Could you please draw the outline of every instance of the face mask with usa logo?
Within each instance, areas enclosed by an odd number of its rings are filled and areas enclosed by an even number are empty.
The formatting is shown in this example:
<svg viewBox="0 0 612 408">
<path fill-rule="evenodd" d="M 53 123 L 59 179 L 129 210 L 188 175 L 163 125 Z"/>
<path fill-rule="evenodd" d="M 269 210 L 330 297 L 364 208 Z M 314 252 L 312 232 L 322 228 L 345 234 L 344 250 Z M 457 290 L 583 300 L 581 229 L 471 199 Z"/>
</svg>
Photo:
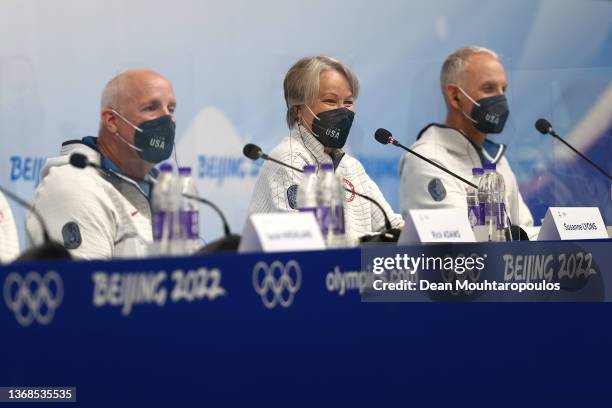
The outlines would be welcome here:
<svg viewBox="0 0 612 408">
<path fill-rule="evenodd" d="M 314 117 L 312 123 L 312 132 L 319 140 L 323 146 L 331 148 L 342 148 L 345 144 L 349 134 L 355 114 L 354 112 L 344 107 L 336 109 L 321 112 L 317 115 L 313 113 L 311 109 L 306 105 Z"/>
<path fill-rule="evenodd" d="M 137 126 L 133 124 L 122 115 L 113 109 L 115 114 L 135 129 L 134 140 L 134 144 L 129 143 L 125 138 L 118 134 L 117 135 L 122 141 L 137 151 L 140 158 L 145 161 L 156 164 L 169 158 L 173 150 L 176 126 L 171 115 L 167 115 L 151 120 L 143 122 Z"/>
<path fill-rule="evenodd" d="M 502 132 L 509 114 L 509 110 L 507 100 L 505 94 L 482 98 L 476 101 L 469 96 L 460 86 L 459 89 L 473 104 L 471 115 L 469 116 L 462 111 L 464 115 L 473 122 L 475 128 L 485 134 L 497 134 Z"/>
</svg>

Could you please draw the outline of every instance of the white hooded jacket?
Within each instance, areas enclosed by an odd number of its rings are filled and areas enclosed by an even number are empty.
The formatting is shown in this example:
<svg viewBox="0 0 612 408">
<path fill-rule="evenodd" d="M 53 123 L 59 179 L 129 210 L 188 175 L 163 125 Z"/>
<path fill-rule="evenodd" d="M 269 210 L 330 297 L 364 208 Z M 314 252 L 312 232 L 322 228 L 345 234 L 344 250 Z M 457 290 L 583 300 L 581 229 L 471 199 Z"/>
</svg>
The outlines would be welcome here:
<svg viewBox="0 0 612 408">
<path fill-rule="evenodd" d="M 116 171 L 109 169 L 103 171 L 90 167 L 80 169 L 72 166 L 69 162 L 70 155 L 77 152 L 86 155 L 90 162 L 100 166 L 103 160 L 99 152 L 80 141 L 69 141 L 62 145 L 61 156 L 48 159 L 41 171 L 40 183 L 33 200 L 34 207 L 40 212 L 48 227 L 50 237 L 65 246 L 75 258 L 86 259 L 107 259 L 115 257 L 141 257 L 147 255 L 147 247 L 152 241 L 151 209 L 147 195 L 137 182 Z M 42 242 L 42 230 L 36 219 L 30 215 L 26 222 L 28 238 L 31 243 L 38 244 Z"/>
<path fill-rule="evenodd" d="M 296 196 L 297 188 L 302 178 L 302 174 L 274 163 L 264 162 L 255 186 L 248 213 L 264 213 L 286 211 L 296 211 Z M 270 153 L 271 157 L 301 169 L 306 164 L 318 165 L 332 162 L 331 156 L 325 153 L 323 145 L 309 131 L 302 127 L 294 126 L 291 131 L 289 136 L 285 137 Z M 385 227 L 384 217 L 378 208 L 370 202 L 351 193 L 347 192 L 345 198 L 345 229 L 349 245 L 356 245 L 360 237 L 382 231 Z M 402 228 L 403 220 L 399 214 L 395 214 L 378 187 L 366 173 L 361 163 L 357 159 L 341 152 L 343 155 L 336 167 L 335 174 L 344 179 L 344 186 L 351 190 L 364 194 L 378 201 L 385 210 L 389 218 L 393 228 Z"/>
<path fill-rule="evenodd" d="M 411 209 L 445 208 L 464 208 L 467 216 L 466 184 L 459 180 L 411 154 L 407 152 L 400 161 L 400 204 L 402 215 L 406 216 Z M 474 145 L 458 130 L 439 125 L 433 124 L 425 128 L 411 148 L 422 155 L 455 173 L 467 180 L 472 181 L 472 168 L 482 167 L 483 163 Z M 534 237 L 538 231 L 533 228 L 533 218 L 520 193 L 515 176 L 501 149 L 499 153 L 501 157 L 496 159 L 497 170 L 503 177 L 505 184 L 505 202 L 511 222 L 520 226 L 525 229 L 530 237 Z"/>
</svg>

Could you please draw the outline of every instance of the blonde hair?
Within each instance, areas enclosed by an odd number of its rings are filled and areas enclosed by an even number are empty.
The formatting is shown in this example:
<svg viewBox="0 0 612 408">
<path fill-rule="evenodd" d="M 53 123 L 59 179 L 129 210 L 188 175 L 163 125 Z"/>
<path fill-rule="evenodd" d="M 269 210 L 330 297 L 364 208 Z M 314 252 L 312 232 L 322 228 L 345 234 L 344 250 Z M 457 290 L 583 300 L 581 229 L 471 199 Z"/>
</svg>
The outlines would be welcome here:
<svg viewBox="0 0 612 408">
<path fill-rule="evenodd" d="M 357 78 L 349 68 L 337 59 L 327 56 L 313 56 L 302 58 L 293 65 L 286 74 L 284 81 L 284 94 L 287 107 L 286 120 L 290 129 L 298 120 L 298 108 L 303 105 L 311 103 L 318 97 L 319 89 L 319 79 L 321 72 L 328 70 L 334 70 L 344 75 L 348 81 L 354 98 L 357 98 L 359 93 L 359 82 Z"/>
</svg>

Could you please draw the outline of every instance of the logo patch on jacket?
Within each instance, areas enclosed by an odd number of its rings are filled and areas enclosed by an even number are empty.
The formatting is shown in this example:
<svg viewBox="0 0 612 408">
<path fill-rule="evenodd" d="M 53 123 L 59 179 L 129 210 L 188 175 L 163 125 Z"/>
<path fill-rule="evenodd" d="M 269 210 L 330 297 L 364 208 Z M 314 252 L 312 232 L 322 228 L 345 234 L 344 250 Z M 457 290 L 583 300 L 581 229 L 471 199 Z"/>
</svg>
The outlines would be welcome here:
<svg viewBox="0 0 612 408">
<path fill-rule="evenodd" d="M 296 209 L 297 207 L 297 192 L 298 186 L 295 184 L 290 186 L 287 190 L 287 196 L 288 204 L 291 209 Z"/>
<path fill-rule="evenodd" d="M 444 200 L 446 196 L 446 191 L 442 181 L 438 178 L 433 178 L 428 184 L 428 189 L 429 193 L 434 200 L 438 202 Z"/>
<path fill-rule="evenodd" d="M 82 240 L 79 227 L 77 223 L 73 222 L 67 222 L 62 228 L 62 235 L 64 243 L 64 247 L 67 249 L 74 249 L 78 248 L 81 244 Z"/>
</svg>

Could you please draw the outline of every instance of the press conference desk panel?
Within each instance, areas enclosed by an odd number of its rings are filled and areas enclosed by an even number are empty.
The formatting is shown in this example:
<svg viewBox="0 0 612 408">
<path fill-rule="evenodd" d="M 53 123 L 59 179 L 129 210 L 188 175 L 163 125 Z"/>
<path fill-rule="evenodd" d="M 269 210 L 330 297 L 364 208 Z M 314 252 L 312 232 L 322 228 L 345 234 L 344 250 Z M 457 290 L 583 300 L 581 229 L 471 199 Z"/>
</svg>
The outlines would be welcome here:
<svg viewBox="0 0 612 408">
<path fill-rule="evenodd" d="M 536 256 L 552 257 L 550 266 L 559 270 L 561 256 L 590 256 L 593 273 L 579 285 L 566 285 L 563 298 L 540 299 L 536 302 L 500 302 L 485 295 L 458 300 L 420 297 L 417 302 L 361 302 L 362 258 L 379 250 L 352 249 L 265 254 L 225 254 L 196 257 L 88 262 L 27 263 L 0 267 L 4 301 L 0 304 L 0 386 L 76 386 L 78 405 L 89 406 L 334 406 L 443 405 L 471 401 L 494 407 L 532 401 L 560 406 L 610 401 L 609 370 L 612 339 L 612 309 L 606 301 L 612 298 L 612 240 L 592 241 L 486 243 L 388 248 L 389 253 L 424 254 L 487 254 L 486 278 L 501 280 L 511 264 Z"/>
</svg>

